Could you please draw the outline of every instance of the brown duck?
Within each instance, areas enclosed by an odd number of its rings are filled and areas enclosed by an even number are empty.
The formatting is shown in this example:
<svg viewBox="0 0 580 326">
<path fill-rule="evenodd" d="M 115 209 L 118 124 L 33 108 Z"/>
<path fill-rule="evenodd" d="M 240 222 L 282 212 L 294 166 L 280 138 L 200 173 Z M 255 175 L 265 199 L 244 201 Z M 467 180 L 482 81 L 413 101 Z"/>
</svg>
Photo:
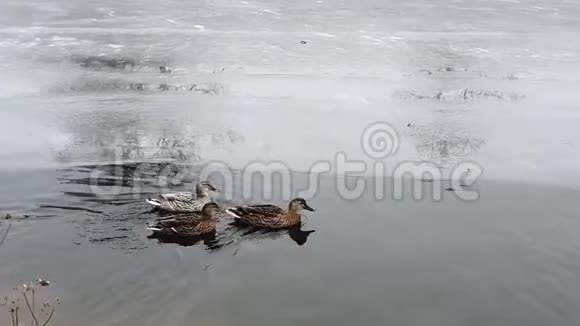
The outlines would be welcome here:
<svg viewBox="0 0 580 326">
<path fill-rule="evenodd" d="M 149 198 L 145 201 L 163 211 L 176 212 L 200 212 L 205 204 L 211 202 L 211 193 L 219 190 L 208 182 L 202 182 L 196 185 L 196 197 L 190 192 L 180 192 L 176 193 L 160 194 L 154 198 Z"/>
<path fill-rule="evenodd" d="M 289 208 L 287 212 L 279 207 L 269 204 L 259 205 L 239 206 L 226 209 L 226 213 L 234 217 L 241 222 L 245 224 L 257 227 L 271 229 L 279 229 L 286 228 L 297 225 L 301 223 L 301 215 L 303 210 L 316 211 L 309 206 L 303 198 L 294 198 L 289 204 Z"/>
<path fill-rule="evenodd" d="M 216 232 L 216 222 L 214 217 L 220 213 L 225 211 L 216 204 L 217 203 L 211 202 L 204 205 L 200 214 L 195 214 L 189 217 L 163 220 L 153 225 L 150 225 L 146 228 L 152 231 L 154 235 L 172 237 L 194 237 Z"/>
</svg>

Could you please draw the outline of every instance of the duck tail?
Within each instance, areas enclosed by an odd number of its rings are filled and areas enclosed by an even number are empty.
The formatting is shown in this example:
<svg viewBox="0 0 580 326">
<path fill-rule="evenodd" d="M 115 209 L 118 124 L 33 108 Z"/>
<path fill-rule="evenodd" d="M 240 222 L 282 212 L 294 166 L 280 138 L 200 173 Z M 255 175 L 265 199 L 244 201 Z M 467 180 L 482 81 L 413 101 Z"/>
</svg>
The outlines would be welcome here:
<svg viewBox="0 0 580 326">
<path fill-rule="evenodd" d="M 147 224 L 146 229 L 154 232 L 158 232 L 162 230 L 162 229 L 154 225 L 148 225 Z"/>
<path fill-rule="evenodd" d="M 159 200 L 157 199 L 149 198 L 145 200 L 147 201 L 146 202 L 152 205 L 157 207 L 161 206 L 161 204 Z"/>
<path fill-rule="evenodd" d="M 242 218 L 238 215 L 237 210 L 237 208 L 233 207 L 229 207 L 231 208 L 227 208 L 225 211 L 227 214 L 235 218 L 239 219 Z"/>
</svg>

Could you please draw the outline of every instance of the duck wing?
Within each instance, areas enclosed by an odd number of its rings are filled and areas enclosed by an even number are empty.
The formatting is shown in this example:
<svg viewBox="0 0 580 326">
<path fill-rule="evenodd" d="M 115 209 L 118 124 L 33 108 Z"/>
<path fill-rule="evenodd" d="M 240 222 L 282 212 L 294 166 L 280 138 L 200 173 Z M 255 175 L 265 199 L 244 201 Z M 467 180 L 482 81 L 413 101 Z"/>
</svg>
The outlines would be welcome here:
<svg viewBox="0 0 580 326">
<path fill-rule="evenodd" d="M 159 194 L 159 199 L 167 201 L 193 201 L 194 199 L 193 193 L 189 192 L 179 192 L 175 193 Z"/>
<path fill-rule="evenodd" d="M 155 234 L 167 236 L 197 236 L 215 231 L 215 222 L 199 218 L 184 218 L 172 220 L 162 221 L 154 225 L 148 227 L 148 229 L 153 231 Z"/>
<path fill-rule="evenodd" d="M 209 219 L 195 219 L 190 221 L 190 223 L 181 223 L 180 225 L 170 228 L 179 236 L 186 236 L 184 237 L 193 236 L 197 236 L 213 232 L 215 232 L 216 228 L 216 224 L 213 220 Z"/>
<path fill-rule="evenodd" d="M 179 211 L 176 209 L 172 209 L 173 206 L 183 206 L 194 201 L 193 193 L 187 192 L 177 192 L 179 193 L 174 193 L 160 194 L 155 197 L 153 197 L 146 199 L 146 202 L 156 207 L 160 208 L 164 210 L 175 211 Z"/>
<path fill-rule="evenodd" d="M 244 223 L 256 226 L 267 227 L 278 224 L 277 222 L 281 217 L 285 216 L 284 210 L 279 207 L 272 205 L 252 205 L 248 206 L 240 206 L 227 209 L 226 212 L 230 215 L 240 220 Z"/>
<path fill-rule="evenodd" d="M 153 225 L 158 228 L 174 228 L 186 225 L 194 225 L 198 223 L 199 223 L 200 217 L 201 216 L 190 216 L 186 217 L 181 217 L 170 219 L 168 219 L 162 220 Z"/>
<path fill-rule="evenodd" d="M 203 206 L 211 201 L 211 199 L 207 197 L 204 197 L 193 200 L 180 200 L 189 197 L 169 197 L 173 200 L 163 200 L 147 199 L 146 202 L 154 206 L 163 211 L 178 213 L 187 213 L 198 212 L 202 210 Z"/>
<path fill-rule="evenodd" d="M 263 205 L 257 205 L 241 206 L 235 207 L 235 210 L 241 214 L 246 216 L 253 215 L 259 215 L 273 217 L 280 215 L 285 213 L 284 210 L 279 207 L 274 205 L 265 204 Z"/>
<path fill-rule="evenodd" d="M 201 211 L 193 211 L 195 212 L 190 212 L 184 213 L 178 212 L 174 214 L 168 216 L 162 217 L 156 219 L 157 222 L 166 221 L 178 220 L 191 219 L 200 218 L 202 215 Z"/>
</svg>

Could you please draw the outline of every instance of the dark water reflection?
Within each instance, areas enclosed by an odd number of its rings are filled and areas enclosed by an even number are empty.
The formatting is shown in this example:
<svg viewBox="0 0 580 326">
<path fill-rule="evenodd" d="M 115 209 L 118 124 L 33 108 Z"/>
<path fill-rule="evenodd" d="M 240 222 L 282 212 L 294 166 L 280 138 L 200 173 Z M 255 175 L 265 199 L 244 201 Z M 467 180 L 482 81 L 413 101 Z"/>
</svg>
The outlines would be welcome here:
<svg viewBox="0 0 580 326">
<path fill-rule="evenodd" d="M 244 238 L 251 239 L 276 239 L 286 235 L 288 235 L 290 239 L 300 246 L 304 245 L 307 241 L 310 234 L 315 232 L 315 230 L 303 230 L 303 225 L 301 225 L 285 229 L 286 230 L 267 230 L 241 225 L 235 222 L 231 225 L 235 225 L 242 230 L 241 234 Z"/>
<path fill-rule="evenodd" d="M 207 235 L 194 237 L 173 237 L 165 236 L 149 235 L 148 238 L 151 239 L 157 239 L 160 244 L 167 243 L 172 243 L 187 247 L 195 245 L 201 242 L 209 249 L 217 249 L 222 247 L 224 245 L 216 241 L 216 237 L 215 233 Z"/>
<path fill-rule="evenodd" d="M 145 163 L 134 194 L 136 163 L 122 165 L 94 165 L 63 169 L 51 178 L 59 186 L 42 199 L 35 199 L 36 207 L 28 210 L 29 218 L 15 215 L 12 230 L 0 253 L 0 288 L 6 289 L 38 275 L 53 281 L 53 289 L 63 302 L 56 318 L 60 324 L 107 325 L 190 325 L 192 320 L 203 320 L 209 323 L 270 325 L 274 323 L 288 325 L 301 321 L 322 324 L 351 325 L 364 316 L 369 324 L 398 323 L 421 325 L 486 325 L 490 323 L 506 325 L 568 325 L 580 319 L 574 306 L 580 301 L 578 254 L 580 244 L 574 230 L 580 227 L 573 204 L 578 192 L 561 188 L 487 182 L 476 184 L 482 198 L 476 202 L 462 202 L 447 190 L 441 202 L 412 200 L 411 193 L 403 200 L 385 199 L 377 202 L 368 195 L 356 201 L 345 201 L 336 194 L 332 178 L 321 179 L 319 192 L 310 200 L 317 211 L 305 217 L 302 228 L 272 232 L 237 227 L 226 217 L 220 220 L 215 238 L 196 242 L 167 241 L 151 238 L 144 225 L 160 217 L 142 200 L 161 189 L 153 176 L 171 163 Z M 89 173 L 100 171 L 102 187 L 119 186 L 119 192 L 98 196 L 91 193 Z M 192 183 L 171 184 L 173 190 L 191 189 Z M 218 199 L 224 205 L 241 203 L 236 199 L 229 201 Z M 194 180 L 197 175 L 195 166 L 187 166 Z M 275 198 L 273 202 L 282 206 L 287 199 Z"/>
</svg>

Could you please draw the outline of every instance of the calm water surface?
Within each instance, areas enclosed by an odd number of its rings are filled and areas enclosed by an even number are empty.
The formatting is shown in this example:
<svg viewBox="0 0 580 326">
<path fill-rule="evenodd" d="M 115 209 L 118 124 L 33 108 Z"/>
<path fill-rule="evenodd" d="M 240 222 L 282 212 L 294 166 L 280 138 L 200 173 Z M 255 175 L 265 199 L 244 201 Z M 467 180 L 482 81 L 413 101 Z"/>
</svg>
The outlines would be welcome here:
<svg viewBox="0 0 580 326">
<path fill-rule="evenodd" d="M 58 175 L 40 174 L 48 179 L 58 177 L 65 192 L 35 200 L 40 203 L 84 210 L 66 210 L 46 207 L 31 210 L 29 219 L 13 221 L 13 229 L 3 249 L 0 265 L 1 285 L 3 289 L 40 275 L 55 282 L 47 292 L 63 299 L 56 319 L 65 324 L 110 325 L 188 325 L 192 323 L 237 325 L 282 323 L 290 325 L 299 322 L 309 324 L 332 323 L 348 325 L 362 320 L 370 324 L 485 325 L 542 325 L 546 324 L 571 325 L 578 320 L 578 250 L 580 246 L 575 230 L 579 227 L 574 202 L 579 192 L 559 188 L 484 182 L 478 185 L 482 198 L 477 202 L 463 202 L 447 191 L 442 202 L 405 200 L 377 202 L 369 198 L 352 202 L 341 200 L 333 191 L 332 180 L 322 180 L 320 193 L 309 202 L 318 210 L 306 218 L 301 234 L 292 237 L 286 232 L 245 234 L 222 219 L 217 240 L 209 245 L 182 246 L 147 238 L 144 223 L 155 218 L 143 201 L 129 202 L 122 196 L 99 202 L 69 177 L 62 178 L 68 171 Z"/>
</svg>

